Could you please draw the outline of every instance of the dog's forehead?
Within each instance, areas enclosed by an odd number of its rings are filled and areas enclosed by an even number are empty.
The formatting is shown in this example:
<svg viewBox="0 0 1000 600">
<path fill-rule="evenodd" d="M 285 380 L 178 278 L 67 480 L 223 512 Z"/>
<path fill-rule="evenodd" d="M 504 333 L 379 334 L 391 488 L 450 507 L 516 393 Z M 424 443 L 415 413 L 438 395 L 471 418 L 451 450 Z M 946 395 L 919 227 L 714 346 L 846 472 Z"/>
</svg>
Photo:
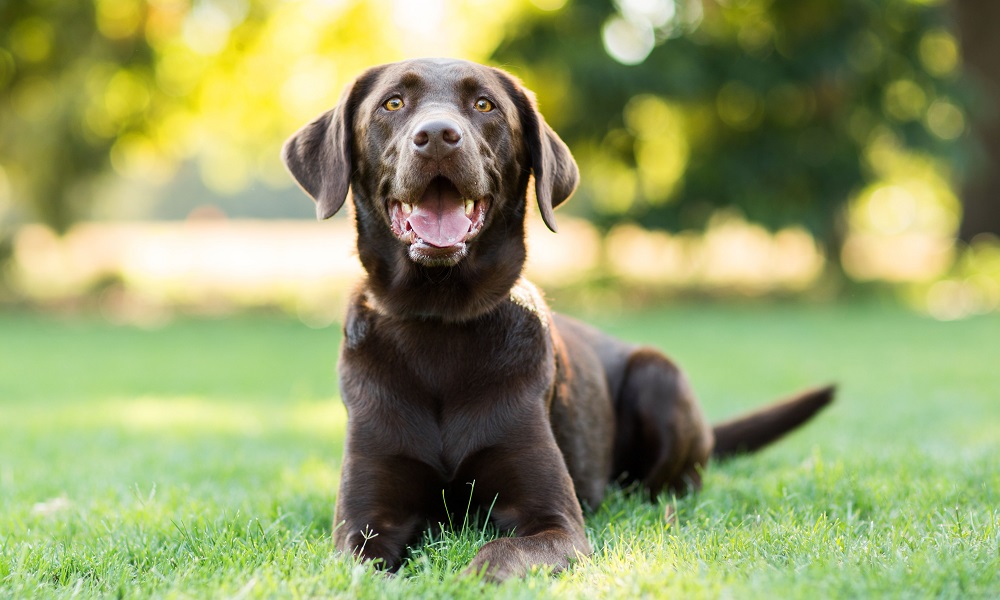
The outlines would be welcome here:
<svg viewBox="0 0 1000 600">
<path fill-rule="evenodd" d="M 424 97 L 439 97 L 445 99 L 460 95 L 474 93 L 487 90 L 497 94 L 506 92 L 500 75 L 495 69 L 475 63 L 456 59 L 434 58 L 424 58 L 404 61 L 387 65 L 380 74 L 378 87 L 383 91 L 404 91 L 418 93 Z"/>
</svg>

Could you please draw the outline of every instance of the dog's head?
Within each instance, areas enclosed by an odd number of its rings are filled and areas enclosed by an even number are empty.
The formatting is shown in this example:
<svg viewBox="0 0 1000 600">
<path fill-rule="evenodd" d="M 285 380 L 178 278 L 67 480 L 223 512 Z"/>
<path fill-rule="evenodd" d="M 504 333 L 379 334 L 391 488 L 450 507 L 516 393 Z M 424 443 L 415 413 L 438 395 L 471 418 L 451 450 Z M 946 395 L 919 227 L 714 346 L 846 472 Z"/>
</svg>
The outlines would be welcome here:
<svg viewBox="0 0 1000 600">
<path fill-rule="evenodd" d="M 385 65 L 368 70 L 346 89 L 338 105 L 295 133 L 283 146 L 283 160 L 299 184 L 316 201 L 318 218 L 328 218 L 340 210 L 350 188 L 358 215 L 359 234 L 380 237 L 390 232 L 398 251 L 423 267 L 452 267 L 473 253 L 491 229 L 523 221 L 528 174 L 534 173 L 537 203 L 545 223 L 555 232 L 553 209 L 570 197 L 578 181 L 578 169 L 568 149 L 536 110 L 534 100 L 516 79 L 500 70 L 459 60 L 421 59 Z"/>
</svg>

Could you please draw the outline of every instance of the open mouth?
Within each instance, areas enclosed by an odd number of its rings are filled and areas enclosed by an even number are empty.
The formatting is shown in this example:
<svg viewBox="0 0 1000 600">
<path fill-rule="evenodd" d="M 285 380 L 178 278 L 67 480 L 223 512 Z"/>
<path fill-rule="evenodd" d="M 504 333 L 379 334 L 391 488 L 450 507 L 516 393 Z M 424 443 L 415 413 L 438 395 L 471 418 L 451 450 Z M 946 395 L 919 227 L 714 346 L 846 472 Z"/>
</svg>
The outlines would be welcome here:
<svg viewBox="0 0 1000 600">
<path fill-rule="evenodd" d="M 389 213 L 393 231 L 399 239 L 410 245 L 410 257 L 419 262 L 426 264 L 455 264 L 465 255 L 467 242 L 479 232 L 484 222 L 487 200 L 466 198 L 447 177 L 439 176 L 432 179 L 419 198 L 403 200 L 389 200 Z"/>
</svg>

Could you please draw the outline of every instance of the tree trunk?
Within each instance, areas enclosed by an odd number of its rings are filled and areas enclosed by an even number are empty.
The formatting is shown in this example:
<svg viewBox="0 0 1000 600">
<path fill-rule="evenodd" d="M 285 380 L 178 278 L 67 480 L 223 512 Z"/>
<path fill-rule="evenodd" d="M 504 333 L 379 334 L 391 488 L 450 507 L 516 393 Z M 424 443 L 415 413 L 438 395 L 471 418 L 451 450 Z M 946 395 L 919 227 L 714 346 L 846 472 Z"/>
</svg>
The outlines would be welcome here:
<svg viewBox="0 0 1000 600">
<path fill-rule="evenodd" d="M 996 0 L 958 0 L 953 3 L 958 23 L 960 42 L 966 69 L 975 78 L 980 96 L 970 122 L 972 136 L 981 150 L 974 158 L 962 195 L 964 209 L 959 238 L 967 242 L 980 233 L 1000 234 L 1000 105 L 1000 35 L 997 30 L 1000 20 L 1000 3 Z"/>
</svg>

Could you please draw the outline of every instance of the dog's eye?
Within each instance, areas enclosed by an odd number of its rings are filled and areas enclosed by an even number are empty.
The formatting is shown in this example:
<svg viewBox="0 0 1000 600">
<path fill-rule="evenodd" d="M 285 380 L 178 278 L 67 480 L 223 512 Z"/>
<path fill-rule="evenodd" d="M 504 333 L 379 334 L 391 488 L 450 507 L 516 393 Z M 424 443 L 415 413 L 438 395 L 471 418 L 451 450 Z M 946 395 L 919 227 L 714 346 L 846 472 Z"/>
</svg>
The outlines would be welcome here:
<svg viewBox="0 0 1000 600">
<path fill-rule="evenodd" d="M 403 100 L 398 97 L 393 97 L 386 101 L 383 105 L 384 108 L 389 111 L 396 111 L 400 109 L 404 106 Z"/>
<path fill-rule="evenodd" d="M 493 110 L 494 106 L 492 102 L 485 98 L 481 98 L 476 101 L 475 105 L 475 109 L 480 112 L 489 112 Z"/>
</svg>

